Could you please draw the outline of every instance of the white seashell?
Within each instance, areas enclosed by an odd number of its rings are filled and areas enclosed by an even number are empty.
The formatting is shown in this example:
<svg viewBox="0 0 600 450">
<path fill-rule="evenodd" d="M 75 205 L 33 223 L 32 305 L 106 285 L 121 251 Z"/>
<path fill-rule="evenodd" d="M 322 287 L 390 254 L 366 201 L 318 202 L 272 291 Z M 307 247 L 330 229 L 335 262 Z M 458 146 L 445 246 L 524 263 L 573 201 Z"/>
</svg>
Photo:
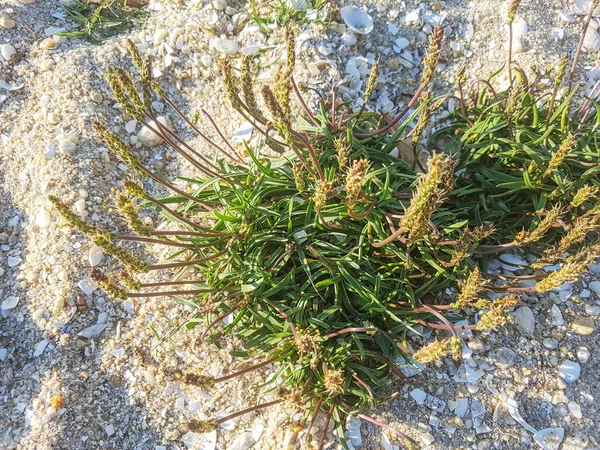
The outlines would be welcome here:
<svg viewBox="0 0 600 450">
<path fill-rule="evenodd" d="M 569 23 L 573 23 L 575 20 L 575 18 L 562 12 L 559 12 L 559 16 L 562 21 Z"/>
<path fill-rule="evenodd" d="M 353 31 L 359 34 L 369 34 L 373 30 L 374 24 L 372 17 L 367 13 L 356 6 L 355 5 L 343 7 L 340 11 L 342 18 L 348 27 Z"/>
<path fill-rule="evenodd" d="M 7 259 L 7 263 L 9 267 L 14 267 L 20 264 L 22 260 L 20 259 L 22 258 L 18 257 L 9 256 Z"/>
<path fill-rule="evenodd" d="M 13 58 L 16 54 L 17 53 L 15 47 L 10 44 L 2 44 L 4 45 L 0 45 L 0 55 L 7 61 Z"/>
<path fill-rule="evenodd" d="M 46 228 L 50 223 L 51 219 L 51 215 L 49 211 L 43 208 L 37 213 L 35 222 L 38 227 L 42 228 Z"/>
<path fill-rule="evenodd" d="M 2 311 L 7 311 L 15 308 L 19 302 L 19 298 L 20 297 L 10 296 L 3 301 L 1 307 Z"/>
<path fill-rule="evenodd" d="M 581 372 L 580 365 L 573 361 L 569 360 L 565 360 L 558 369 L 560 377 L 566 382 L 569 383 L 575 382 L 579 377 Z"/>
<path fill-rule="evenodd" d="M 101 248 L 96 245 L 95 245 L 90 248 L 88 256 L 88 260 L 90 264 L 90 266 L 94 267 L 98 265 L 99 265 L 103 258 L 103 252 Z"/>
<path fill-rule="evenodd" d="M 573 4 L 571 5 L 570 9 L 573 14 L 581 16 L 588 14 L 591 4 L 593 0 L 575 0 Z M 594 11 L 594 16 L 600 15 L 600 5 Z"/>
<path fill-rule="evenodd" d="M 534 441 L 544 450 L 558 450 L 562 441 L 564 437 L 564 428 L 548 428 L 537 431 L 533 436 Z"/>
<path fill-rule="evenodd" d="M 50 143 L 46 145 L 44 154 L 42 155 L 46 158 L 51 159 L 55 157 L 56 155 L 56 148 L 54 144 Z"/>
<path fill-rule="evenodd" d="M 237 53 L 239 47 L 237 42 L 226 38 L 214 38 L 211 42 L 211 46 L 216 50 L 221 53 L 229 55 L 233 55 Z"/>
<path fill-rule="evenodd" d="M 109 324 L 103 323 L 101 324 L 96 324 L 86 328 L 82 330 L 78 335 L 88 339 L 100 335 L 108 325 Z"/>
<path fill-rule="evenodd" d="M 596 51 L 600 49 L 600 36 L 597 31 L 590 28 L 588 28 L 583 41 L 583 47 L 582 47 L 585 51 L 590 52 Z"/>
<path fill-rule="evenodd" d="M 241 53 L 246 56 L 253 56 L 259 53 L 259 51 L 266 47 L 262 44 L 258 43 L 251 39 L 248 39 L 247 44 L 243 47 L 240 50 Z"/>
</svg>

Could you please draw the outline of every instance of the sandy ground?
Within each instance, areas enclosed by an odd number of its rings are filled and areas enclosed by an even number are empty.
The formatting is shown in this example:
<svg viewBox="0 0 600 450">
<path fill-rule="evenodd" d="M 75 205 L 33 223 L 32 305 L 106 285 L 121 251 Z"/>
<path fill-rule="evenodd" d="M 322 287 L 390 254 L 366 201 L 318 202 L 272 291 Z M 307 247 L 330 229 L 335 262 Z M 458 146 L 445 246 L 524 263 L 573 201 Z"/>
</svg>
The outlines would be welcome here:
<svg viewBox="0 0 600 450">
<path fill-rule="evenodd" d="M 57 219 L 46 198 L 52 192 L 74 205 L 86 218 L 110 230 L 124 226 L 118 217 L 111 213 L 111 189 L 119 187 L 128 170 L 91 134 L 90 119 L 99 117 L 133 139 L 137 135 L 124 130 L 129 119 L 117 107 L 101 75 L 108 65 L 130 67 L 121 36 L 98 45 L 75 39 L 48 37 L 50 27 L 73 27 L 61 17 L 59 0 L 3 0 L 0 11 L 17 22 L 12 29 L 0 29 L 0 44 L 11 44 L 17 52 L 10 60 L 0 59 L 0 299 L 6 307 L 0 317 L 0 449 L 206 449 L 281 449 L 295 441 L 294 416 L 281 408 L 246 416 L 211 435 L 186 434 L 180 425 L 192 417 L 211 417 L 256 403 L 263 395 L 251 389 L 274 369 L 255 373 L 211 393 L 180 385 L 177 375 L 185 367 L 196 367 L 216 375 L 228 372 L 232 363 L 228 352 L 237 345 L 232 341 L 220 350 L 201 341 L 197 331 L 178 333 L 161 347 L 150 326 L 162 336 L 169 334 L 169 320 L 179 324 L 187 315 L 185 308 L 165 298 L 140 302 L 118 302 L 98 290 L 88 295 L 80 286 L 88 275 L 90 242 Z M 375 415 L 435 449 L 514 449 L 536 447 L 532 431 L 556 427 L 565 429 L 561 449 L 599 448 L 599 345 L 594 337 L 595 319 L 600 313 L 597 266 L 583 282 L 542 297 L 532 296 L 525 307 L 516 312 L 516 324 L 499 333 L 464 337 L 473 353 L 470 382 L 454 381 L 461 369 L 445 361 L 410 379 L 412 384 L 395 386 L 402 396 Z M 343 95 L 359 97 L 364 73 L 357 82 L 348 62 L 361 68 L 379 56 L 385 64 L 375 96 L 380 106 L 401 104 L 417 79 L 429 24 L 440 20 L 446 28 L 446 51 L 436 86 L 440 92 L 448 91 L 456 66 L 465 61 L 472 76 L 484 77 L 502 65 L 504 58 L 503 4 L 499 1 L 375 1 L 362 3 L 376 21 L 372 34 L 360 37 L 344 34 L 344 27 L 303 23 L 299 41 L 298 78 L 325 90 L 333 79 L 341 84 Z M 204 108 L 210 111 L 229 137 L 242 123 L 223 102 L 223 91 L 214 66 L 219 55 L 201 24 L 244 45 L 253 30 L 237 31 L 242 12 L 237 2 L 184 0 L 181 5 L 166 0 L 153 6 L 146 26 L 128 35 L 156 60 L 159 78 L 188 114 Z M 580 18 L 569 24 L 560 14 L 569 15 L 569 5 L 561 0 L 524 0 L 517 18 L 528 25 L 522 39 L 523 51 L 515 56 L 525 70 L 552 65 L 564 51 L 573 54 L 581 27 Z M 140 147 L 140 156 L 154 169 L 169 174 L 191 171 L 170 149 Z M 404 445 L 377 428 L 361 424 L 356 449 L 392 449 Z M 415 401 L 418 388 L 446 402 L 446 410 L 437 414 Z M 584 54 L 576 77 L 583 90 L 589 89 L 588 71 L 595 66 L 594 54 Z M 580 364 L 580 379 L 568 384 L 557 373 L 566 359 Z M 488 412 L 479 416 L 475 402 L 462 417 L 455 408 L 458 399 L 473 399 Z M 514 399 L 523 418 L 532 428 L 526 430 L 505 407 L 508 398 Z M 203 152 L 210 153 L 204 144 L 188 134 L 190 141 Z M 94 336 L 85 338 L 78 333 L 95 324 Z M 172 113 L 165 109 L 177 129 L 187 133 Z M 563 29 L 562 39 L 552 38 L 553 28 Z M 281 44 L 277 32 L 266 44 Z M 416 21 L 406 21 L 417 8 L 420 12 Z M 275 58 L 276 50 L 266 53 L 266 59 Z M 556 310 L 560 311 L 564 322 L 557 321 Z M 104 257 L 101 266 L 112 264 Z"/>
</svg>

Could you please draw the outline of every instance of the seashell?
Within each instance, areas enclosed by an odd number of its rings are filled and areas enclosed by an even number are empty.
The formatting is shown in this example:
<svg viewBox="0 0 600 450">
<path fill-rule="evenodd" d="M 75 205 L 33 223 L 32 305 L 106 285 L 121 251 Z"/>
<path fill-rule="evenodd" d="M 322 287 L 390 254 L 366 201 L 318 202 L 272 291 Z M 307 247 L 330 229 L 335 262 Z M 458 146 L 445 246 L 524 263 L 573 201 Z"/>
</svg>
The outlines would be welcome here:
<svg viewBox="0 0 600 450">
<path fill-rule="evenodd" d="M 353 31 L 359 34 L 369 34 L 373 30 L 374 24 L 372 17 L 367 13 L 356 6 L 355 5 L 343 7 L 340 11 L 342 18 L 348 27 Z"/>
<path fill-rule="evenodd" d="M 94 267 L 98 265 L 99 265 L 103 258 L 103 250 L 99 247 L 95 245 L 90 248 L 88 256 L 88 259 L 90 266 Z"/>
<path fill-rule="evenodd" d="M 588 28 L 583 41 L 583 47 L 582 47 L 585 51 L 590 52 L 596 51 L 600 49 L 600 36 L 597 31 L 590 28 Z"/>
<path fill-rule="evenodd" d="M 547 428 L 537 431 L 533 436 L 533 438 L 538 445 L 544 450 L 558 450 L 562 441 L 564 437 L 564 428 Z"/>
<path fill-rule="evenodd" d="M 573 4 L 571 5 L 570 10 L 573 14 L 581 16 L 588 14 L 591 4 L 593 0 L 575 0 Z M 596 16 L 600 15 L 600 6 L 595 8 L 593 15 Z"/>
</svg>

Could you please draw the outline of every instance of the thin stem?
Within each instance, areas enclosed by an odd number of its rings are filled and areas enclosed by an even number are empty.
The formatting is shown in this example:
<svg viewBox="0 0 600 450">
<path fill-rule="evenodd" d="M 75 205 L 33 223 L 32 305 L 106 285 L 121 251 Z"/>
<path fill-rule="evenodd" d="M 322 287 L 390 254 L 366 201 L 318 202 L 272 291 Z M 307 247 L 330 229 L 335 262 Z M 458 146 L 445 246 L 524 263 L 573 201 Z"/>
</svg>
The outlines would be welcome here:
<svg viewBox="0 0 600 450">
<path fill-rule="evenodd" d="M 141 298 L 160 297 L 164 296 L 185 295 L 196 295 L 204 293 L 210 293 L 219 292 L 219 290 L 209 289 L 198 289 L 194 290 L 172 291 L 157 292 L 143 293 L 127 293 L 128 298 Z"/>
<path fill-rule="evenodd" d="M 595 8 L 599 2 L 595 1 L 590 3 L 590 8 L 585 20 L 581 36 L 578 45 L 574 59 L 570 70 L 568 86 L 570 91 L 572 88 L 573 80 L 576 69 L 581 52 L 587 31 L 593 15 Z"/>
<path fill-rule="evenodd" d="M 421 84 L 417 91 L 409 102 L 401 112 L 387 125 L 382 128 L 369 133 L 358 133 L 354 135 L 360 139 L 365 138 L 376 136 L 385 132 L 392 128 L 395 125 L 403 118 L 414 105 L 418 100 L 419 97 L 427 85 L 425 84 Z"/>
<path fill-rule="evenodd" d="M 230 143 L 225 137 L 222 133 L 220 129 L 210 115 L 206 110 L 202 109 L 202 111 L 205 115 L 217 133 L 229 148 L 234 154 L 235 158 L 231 157 L 228 153 L 223 150 L 220 150 L 231 159 L 237 159 L 239 163 L 243 163 L 243 159 L 240 154 L 236 151 Z"/>
<path fill-rule="evenodd" d="M 513 86 L 512 75 L 511 67 L 512 65 L 512 56 L 513 26 L 511 21 L 509 24 L 509 40 L 508 44 L 509 44 L 507 59 L 508 57 L 507 63 L 507 67 L 508 73 L 510 90 Z"/>
<path fill-rule="evenodd" d="M 225 236 L 229 236 L 227 233 L 217 232 L 211 230 L 187 219 L 180 215 L 170 208 L 163 203 L 157 200 L 152 197 L 148 197 L 147 200 L 165 211 L 176 219 L 184 223 L 189 226 L 206 232 L 219 237 Z"/>
<path fill-rule="evenodd" d="M 379 330 L 376 328 L 368 328 L 354 327 L 352 328 L 346 328 L 333 333 L 331 333 L 326 337 L 331 338 L 336 337 L 343 334 L 355 332 L 360 333 L 365 333 L 376 332 Z"/>
<path fill-rule="evenodd" d="M 262 409 L 281 403 L 285 400 L 282 399 L 279 399 L 272 401 L 261 404 L 236 412 L 216 420 L 220 424 L 238 417 L 243 415 L 249 413 Z"/>
<path fill-rule="evenodd" d="M 226 156 L 232 159 L 237 159 L 242 162 L 242 158 L 233 150 L 236 155 L 236 158 L 231 157 L 226 151 L 217 144 L 210 139 L 203 133 L 199 130 L 195 124 L 187 118 L 168 97 L 163 95 L 162 97 L 165 102 L 184 120 L 189 127 L 208 143 Z"/>
<path fill-rule="evenodd" d="M 310 438 L 310 433 L 312 429 L 320 411 L 320 409 L 324 400 L 324 397 L 320 397 L 315 408 L 315 412 L 312 416 L 311 420 L 307 429 L 306 436 Z"/>
<path fill-rule="evenodd" d="M 318 444 L 317 450 L 322 450 L 327 433 L 327 432 L 334 408 L 334 404 L 332 404 L 329 410 L 324 423 L 324 428 Z"/>
<path fill-rule="evenodd" d="M 177 247 L 191 249 L 195 249 L 194 245 L 177 242 L 171 240 L 165 239 L 155 239 L 137 236 L 128 236 L 119 235 L 115 236 L 116 240 L 126 241 L 141 242 Z"/>
<path fill-rule="evenodd" d="M 214 379 L 215 383 L 226 381 L 237 377 L 261 368 L 273 363 L 280 357 L 276 356 L 256 365 L 231 374 Z"/>
<path fill-rule="evenodd" d="M 201 280 L 185 280 L 183 281 L 168 281 L 162 282 L 144 283 L 140 284 L 141 289 L 142 288 L 159 287 L 163 286 L 186 285 L 190 284 L 193 285 L 198 285 L 202 284 Z"/>
<path fill-rule="evenodd" d="M 226 318 L 228 316 L 234 312 L 239 309 L 239 308 L 242 304 L 241 300 L 229 310 L 224 313 L 223 313 L 216 318 L 205 328 L 201 334 L 201 338 L 204 338 L 209 331 L 220 322 Z"/>
<path fill-rule="evenodd" d="M 436 329 L 446 330 L 451 331 L 451 328 L 445 325 L 441 325 L 433 323 L 430 323 L 420 319 L 415 319 L 418 323 L 424 326 Z M 452 328 L 456 330 L 472 330 L 476 329 L 476 325 L 465 325 L 463 326 L 453 326 Z"/>
<path fill-rule="evenodd" d="M 423 305 L 423 309 L 435 316 L 439 319 L 450 329 L 452 333 L 455 338 L 458 338 L 458 335 L 454 327 L 448 320 L 448 319 L 441 314 L 437 311 L 430 307 L 425 305 Z"/>
<path fill-rule="evenodd" d="M 312 113 L 306 104 L 293 77 L 291 79 L 291 83 L 295 93 L 305 113 L 313 123 L 315 126 L 319 127 L 321 126 Z"/>
<path fill-rule="evenodd" d="M 217 259 L 227 253 L 224 251 L 207 257 L 186 261 L 175 263 L 170 263 L 149 265 L 149 270 L 158 270 L 174 268 L 191 266 L 202 263 Z"/>
<path fill-rule="evenodd" d="M 372 401 L 373 407 L 377 406 L 376 405 L 376 400 L 372 391 L 365 381 L 359 378 L 356 374 L 352 374 L 352 377 L 363 387 L 364 387 L 370 397 Z"/>
<path fill-rule="evenodd" d="M 415 445 L 417 445 L 417 443 L 414 439 L 402 432 L 384 423 L 378 421 L 369 416 L 362 414 L 357 414 L 356 416 L 361 419 L 393 433 L 410 442 Z M 352 412 L 356 410 L 345 402 L 341 401 L 342 405 Z"/>
<path fill-rule="evenodd" d="M 212 237 L 212 235 L 204 233 L 190 231 L 178 230 L 164 230 L 166 231 L 159 230 L 155 230 L 150 233 L 154 236 L 187 236 L 208 237 Z"/>
</svg>

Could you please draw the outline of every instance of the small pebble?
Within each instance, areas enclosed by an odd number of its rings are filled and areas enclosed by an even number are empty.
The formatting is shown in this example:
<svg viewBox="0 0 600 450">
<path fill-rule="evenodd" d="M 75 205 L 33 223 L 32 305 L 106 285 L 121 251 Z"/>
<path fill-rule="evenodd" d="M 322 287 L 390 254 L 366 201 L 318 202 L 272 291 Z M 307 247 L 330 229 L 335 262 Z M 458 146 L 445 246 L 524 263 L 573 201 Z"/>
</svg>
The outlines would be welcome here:
<svg viewBox="0 0 600 450">
<path fill-rule="evenodd" d="M 582 363 L 586 363 L 589 360 L 590 356 L 590 352 L 588 348 L 583 346 L 582 346 L 577 349 L 577 355 L 578 361 Z"/>
<path fill-rule="evenodd" d="M 568 403 L 568 410 L 571 414 L 571 415 L 577 419 L 581 419 L 583 417 L 582 413 L 581 408 L 576 402 L 572 401 Z"/>
<path fill-rule="evenodd" d="M 543 345 L 547 348 L 552 350 L 557 348 L 559 343 L 558 342 L 556 339 L 550 338 L 545 338 L 543 341 Z"/>
<path fill-rule="evenodd" d="M 49 211 L 43 208 L 37 213 L 35 222 L 38 227 L 42 228 L 46 228 L 50 223 L 51 219 L 51 215 Z"/>
<path fill-rule="evenodd" d="M 515 323 L 520 330 L 526 335 L 530 336 L 533 335 L 535 328 L 535 318 L 533 312 L 530 307 L 526 306 L 522 306 L 515 311 L 514 316 Z"/>
<path fill-rule="evenodd" d="M 157 28 L 154 34 L 154 46 L 158 46 L 168 35 L 168 30 L 163 28 Z"/>
<path fill-rule="evenodd" d="M 81 199 L 78 199 L 74 204 L 75 210 L 80 213 L 85 211 L 86 209 L 86 205 L 85 200 Z"/>
<path fill-rule="evenodd" d="M 569 383 L 574 382 L 579 378 L 581 371 L 579 364 L 575 362 L 569 360 L 565 360 L 561 365 L 558 370 L 560 375 L 565 382 Z"/>
<path fill-rule="evenodd" d="M 594 331 L 595 326 L 594 321 L 592 318 L 579 315 L 576 315 L 574 319 L 571 324 L 571 328 L 574 333 L 584 336 L 591 335 Z"/>
<path fill-rule="evenodd" d="M 16 23 L 8 14 L 4 13 L 3 13 L 1 14 L 0 15 L 0 28 L 7 29 L 11 29 L 15 27 Z"/>
<path fill-rule="evenodd" d="M 47 50 L 55 47 L 56 43 L 52 37 L 49 37 L 41 41 L 39 45 L 41 49 L 43 49 Z"/>
<path fill-rule="evenodd" d="M 222 11 L 226 9 L 227 7 L 227 2 L 224 0 L 214 0 L 212 3 L 213 8 L 218 11 Z"/>
<path fill-rule="evenodd" d="M 10 44 L 4 44 L 0 45 L 0 54 L 4 59 L 8 61 L 12 59 L 16 54 L 17 53 L 15 47 Z"/>
<path fill-rule="evenodd" d="M 72 142 L 68 140 L 64 140 L 59 143 L 59 151 L 63 154 L 67 156 L 73 156 L 73 153 L 74 155 L 76 149 L 76 145 Z"/>
</svg>

